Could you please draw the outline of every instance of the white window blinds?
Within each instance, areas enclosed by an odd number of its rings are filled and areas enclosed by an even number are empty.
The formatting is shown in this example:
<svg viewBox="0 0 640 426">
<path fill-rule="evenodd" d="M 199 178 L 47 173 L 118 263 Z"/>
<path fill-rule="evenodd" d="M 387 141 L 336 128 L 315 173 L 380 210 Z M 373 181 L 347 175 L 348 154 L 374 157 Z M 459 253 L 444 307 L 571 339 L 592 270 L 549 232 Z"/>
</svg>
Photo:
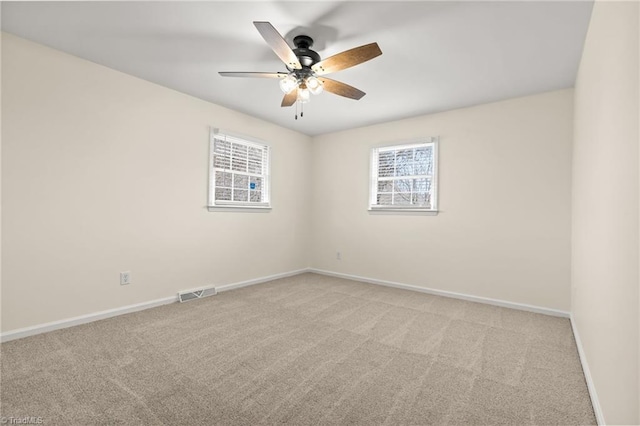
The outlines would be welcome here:
<svg viewBox="0 0 640 426">
<path fill-rule="evenodd" d="M 424 142 L 402 145 L 374 148 L 372 152 L 370 209 L 414 209 L 430 211 L 437 211 L 437 140 L 433 137 Z"/>
<path fill-rule="evenodd" d="M 220 132 L 218 129 L 212 129 L 211 134 L 209 207 L 270 207 L 269 188 L 269 146 Z"/>
</svg>

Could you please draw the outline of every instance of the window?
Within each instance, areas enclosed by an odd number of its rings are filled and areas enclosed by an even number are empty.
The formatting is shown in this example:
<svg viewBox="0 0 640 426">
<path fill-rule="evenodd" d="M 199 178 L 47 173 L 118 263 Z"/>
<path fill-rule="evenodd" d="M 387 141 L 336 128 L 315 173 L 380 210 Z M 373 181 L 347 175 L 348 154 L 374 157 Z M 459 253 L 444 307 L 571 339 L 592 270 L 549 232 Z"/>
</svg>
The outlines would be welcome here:
<svg viewBox="0 0 640 426">
<path fill-rule="evenodd" d="M 370 210 L 404 210 L 437 211 L 437 138 L 430 138 L 423 142 L 377 148 L 372 149 Z"/>
<path fill-rule="evenodd" d="M 269 192 L 269 146 L 261 143 L 222 133 L 219 129 L 212 129 L 210 137 L 210 168 L 209 207 L 270 208 Z"/>
</svg>

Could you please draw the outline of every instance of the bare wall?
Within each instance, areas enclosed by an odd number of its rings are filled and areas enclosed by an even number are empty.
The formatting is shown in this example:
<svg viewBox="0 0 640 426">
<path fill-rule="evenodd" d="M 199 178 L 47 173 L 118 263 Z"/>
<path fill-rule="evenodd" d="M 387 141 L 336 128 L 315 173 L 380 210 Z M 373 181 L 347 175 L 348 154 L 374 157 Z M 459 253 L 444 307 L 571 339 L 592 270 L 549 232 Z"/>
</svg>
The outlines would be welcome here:
<svg viewBox="0 0 640 426">
<path fill-rule="evenodd" d="M 175 295 L 179 291 L 205 285 L 221 285 L 308 267 L 308 239 L 310 138 L 251 117 L 191 97 L 5 33 L 2 38 L 2 196 L 3 200 L 2 229 L 2 331 L 7 331 Z M 258 138 L 272 144 L 272 211 L 265 213 L 209 213 L 205 207 L 207 203 L 209 126 L 220 126 L 230 131 Z M 119 271 L 132 271 L 133 285 L 119 286 Z"/>
<path fill-rule="evenodd" d="M 313 227 L 312 266 L 319 269 L 567 311 L 570 307 L 570 197 L 572 121 L 572 90 L 568 89 L 315 137 L 313 147 Z M 413 214 L 373 214 L 368 211 L 370 152 L 372 147 L 414 139 L 425 136 L 439 136 L 439 211 L 437 216 Z M 336 251 L 341 251 L 342 260 L 336 260 Z"/>
<path fill-rule="evenodd" d="M 583 347 L 606 424 L 640 424 L 639 281 L 640 256 L 639 245 L 639 190 L 639 66 L 638 2 L 597 2 L 594 6 L 575 88 L 575 135 L 573 159 L 572 313 Z"/>
</svg>

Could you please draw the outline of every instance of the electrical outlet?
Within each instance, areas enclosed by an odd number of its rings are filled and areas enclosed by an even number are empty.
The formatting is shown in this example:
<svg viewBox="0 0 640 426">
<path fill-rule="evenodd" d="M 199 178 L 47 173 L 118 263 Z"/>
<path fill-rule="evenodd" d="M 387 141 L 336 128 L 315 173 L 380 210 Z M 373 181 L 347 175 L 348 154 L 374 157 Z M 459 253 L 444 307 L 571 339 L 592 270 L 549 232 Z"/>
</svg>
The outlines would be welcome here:
<svg viewBox="0 0 640 426">
<path fill-rule="evenodd" d="M 337 260 L 341 260 L 342 259 L 341 254 L 342 253 L 338 251 L 337 253 L 336 251 L 336 258 Z"/>
<path fill-rule="evenodd" d="M 131 272 L 127 271 L 125 272 L 121 272 L 120 275 L 120 285 L 127 285 L 131 284 Z"/>
</svg>

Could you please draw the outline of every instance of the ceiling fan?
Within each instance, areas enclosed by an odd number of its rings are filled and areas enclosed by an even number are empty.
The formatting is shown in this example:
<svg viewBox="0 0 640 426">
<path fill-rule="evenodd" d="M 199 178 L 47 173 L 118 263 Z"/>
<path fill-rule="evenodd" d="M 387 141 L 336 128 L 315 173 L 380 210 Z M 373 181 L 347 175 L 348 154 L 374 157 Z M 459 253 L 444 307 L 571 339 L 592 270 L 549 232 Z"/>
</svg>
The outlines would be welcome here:
<svg viewBox="0 0 640 426">
<path fill-rule="evenodd" d="M 323 90 L 341 96 L 357 100 L 361 99 L 366 93 L 345 83 L 324 77 L 324 75 L 352 67 L 381 55 L 382 53 L 377 43 L 371 43 L 342 52 L 322 60 L 319 54 L 310 48 L 313 46 L 313 39 L 305 34 L 294 37 L 295 50 L 291 48 L 280 34 L 269 22 L 259 21 L 253 21 L 255 26 L 267 43 L 280 59 L 284 62 L 288 72 L 218 72 L 223 77 L 240 77 L 273 78 L 279 79 L 280 87 L 285 94 L 280 106 L 288 107 L 299 101 L 300 105 L 309 102 L 310 94 L 319 95 Z"/>
</svg>

